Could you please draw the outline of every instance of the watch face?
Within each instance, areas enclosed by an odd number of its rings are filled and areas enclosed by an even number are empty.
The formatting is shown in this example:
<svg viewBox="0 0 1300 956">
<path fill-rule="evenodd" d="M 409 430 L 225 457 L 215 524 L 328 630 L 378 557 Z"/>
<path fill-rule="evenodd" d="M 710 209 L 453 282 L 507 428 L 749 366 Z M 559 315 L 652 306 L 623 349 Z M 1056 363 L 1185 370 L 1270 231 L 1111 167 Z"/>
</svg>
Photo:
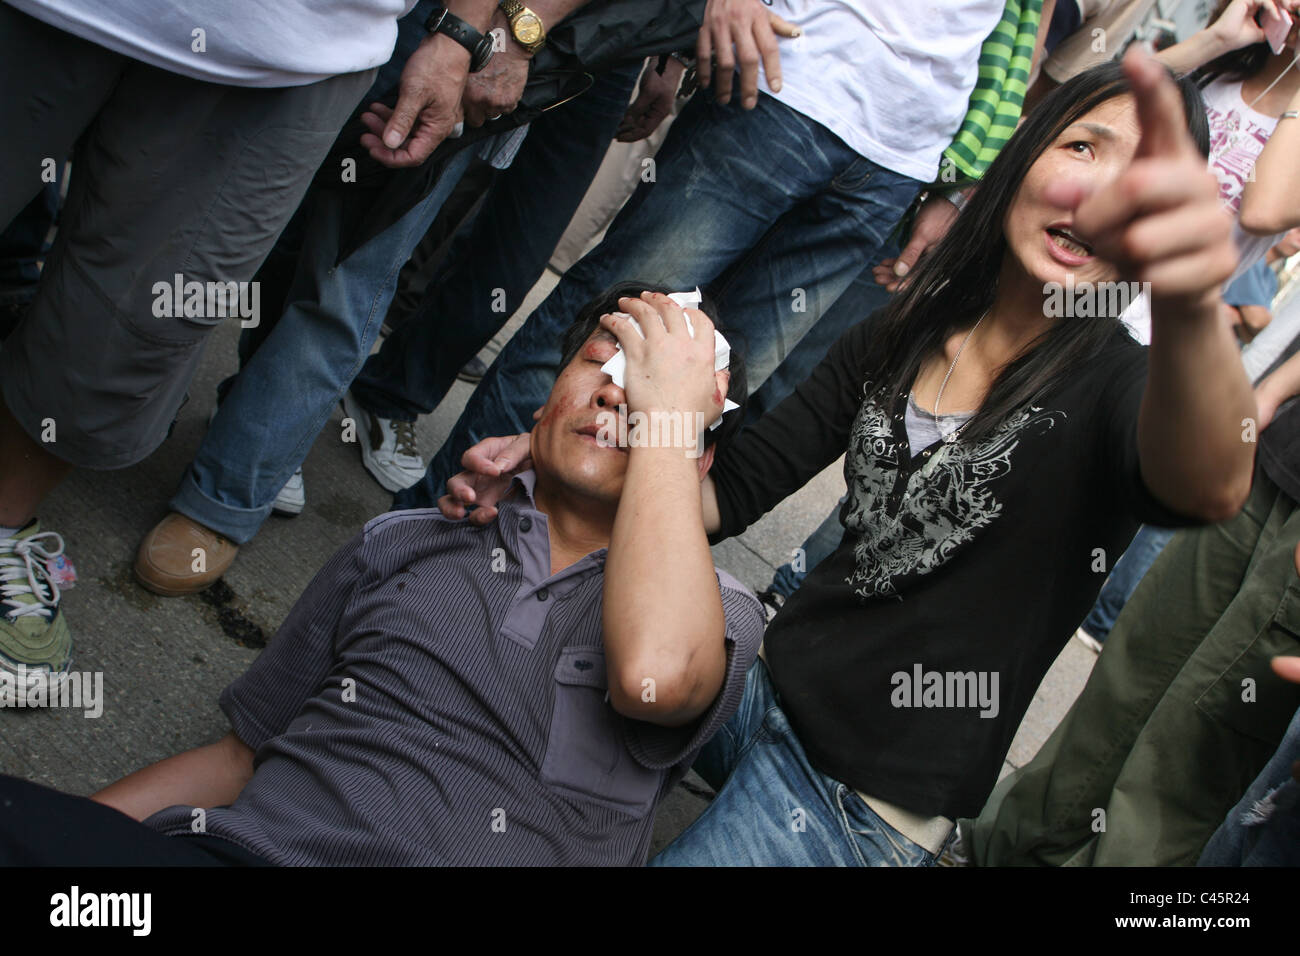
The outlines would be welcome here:
<svg viewBox="0 0 1300 956">
<path fill-rule="evenodd" d="M 516 39 L 522 44 L 527 45 L 537 42 L 542 36 L 542 26 L 539 18 L 530 12 L 521 15 L 514 21 L 513 28 Z"/>
</svg>

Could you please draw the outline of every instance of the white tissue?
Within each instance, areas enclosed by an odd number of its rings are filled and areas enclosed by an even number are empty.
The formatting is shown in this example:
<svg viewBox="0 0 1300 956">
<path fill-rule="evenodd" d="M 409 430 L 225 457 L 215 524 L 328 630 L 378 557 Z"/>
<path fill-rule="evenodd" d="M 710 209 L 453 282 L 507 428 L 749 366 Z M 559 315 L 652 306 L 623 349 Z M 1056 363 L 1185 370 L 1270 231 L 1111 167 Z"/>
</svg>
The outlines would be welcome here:
<svg viewBox="0 0 1300 956">
<path fill-rule="evenodd" d="M 601 371 L 611 376 L 614 384 L 623 389 L 626 364 L 626 357 L 619 346 L 616 354 L 601 367 Z M 724 336 L 715 329 L 715 372 L 728 369 L 730 360 L 730 347 Z M 683 309 L 698 306 L 702 300 L 702 295 L 697 288 L 691 292 L 670 293 L 668 297 Z M 722 415 L 739 407 L 738 404 L 725 397 L 721 415 L 709 426 L 710 431 L 715 429 L 722 424 Z M 612 313 L 627 319 L 635 330 L 645 338 L 637 320 L 625 313 Z M 694 329 L 689 315 L 685 316 L 688 331 L 694 337 Z"/>
</svg>

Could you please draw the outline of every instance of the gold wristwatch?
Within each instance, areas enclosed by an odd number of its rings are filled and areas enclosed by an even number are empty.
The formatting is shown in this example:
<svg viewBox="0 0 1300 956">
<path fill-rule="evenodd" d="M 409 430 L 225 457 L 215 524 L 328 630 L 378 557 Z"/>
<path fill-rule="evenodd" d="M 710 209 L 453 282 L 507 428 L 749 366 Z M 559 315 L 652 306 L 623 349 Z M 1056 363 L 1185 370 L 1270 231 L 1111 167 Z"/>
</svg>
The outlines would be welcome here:
<svg viewBox="0 0 1300 956">
<path fill-rule="evenodd" d="M 544 45 L 546 38 L 545 28 L 539 16 L 518 0 L 500 0 L 499 5 L 509 21 L 513 38 L 532 55 Z"/>
</svg>

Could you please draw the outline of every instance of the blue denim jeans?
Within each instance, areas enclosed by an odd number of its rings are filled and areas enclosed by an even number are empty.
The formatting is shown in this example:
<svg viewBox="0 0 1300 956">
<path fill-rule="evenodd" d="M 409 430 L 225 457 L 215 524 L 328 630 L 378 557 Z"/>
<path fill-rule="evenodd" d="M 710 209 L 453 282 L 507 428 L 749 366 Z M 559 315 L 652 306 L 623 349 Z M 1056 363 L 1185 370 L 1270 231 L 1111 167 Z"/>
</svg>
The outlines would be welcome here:
<svg viewBox="0 0 1300 956">
<path fill-rule="evenodd" d="M 472 147 L 453 156 L 432 193 L 394 224 L 335 266 L 343 224 L 341 197 L 332 191 L 319 191 L 305 222 L 304 244 L 282 314 L 230 384 L 198 450 L 169 506 L 241 545 L 253 537 L 269 515 L 276 496 L 302 462 L 373 346 L 396 289 L 398 274 L 473 157 Z"/>
<path fill-rule="evenodd" d="M 1146 573 L 1176 532 L 1169 529 L 1143 525 L 1134 537 L 1128 548 L 1116 563 L 1103 586 L 1096 602 L 1083 623 L 1083 630 L 1099 642 L 1104 642 L 1128 600 Z"/>
<path fill-rule="evenodd" d="M 649 863 L 653 866 L 714 866 L 737 865 L 809 866 L 929 866 L 936 858 L 879 818 L 853 789 L 813 768 L 781 708 L 764 662 L 757 659 L 748 672 L 745 691 L 738 711 L 702 750 L 693 767 L 719 793 L 704 814 Z"/>
<path fill-rule="evenodd" d="M 371 350 L 396 289 L 399 272 L 474 158 L 488 153 L 510 134 L 505 134 L 459 152 L 448 161 L 432 192 L 395 223 L 336 265 L 344 223 L 341 199 L 335 191 L 312 188 L 258 275 L 274 315 L 240 337 L 241 372 L 221 385 L 219 409 L 169 506 L 241 545 L 253 537 L 271 511 L 275 497 L 302 461 Z M 363 104 L 379 99 L 398 84 L 406 60 L 426 35 L 422 24 L 433 7 L 432 0 L 423 0 L 399 23 L 394 55 L 381 69 Z"/>
<path fill-rule="evenodd" d="M 1300 784 L 1293 776 L 1292 765 L 1300 760 L 1300 711 L 1297 710 L 1277 751 L 1207 844 L 1199 860 L 1199 866 L 1300 866 Z"/>
<path fill-rule="evenodd" d="M 414 314 L 387 338 L 378 352 L 367 360 L 351 389 L 361 406 L 380 417 L 410 421 L 435 409 L 453 384 L 460 369 L 483 348 L 513 314 L 544 271 L 548 261 L 596 173 L 624 115 L 641 69 L 639 63 L 599 75 L 586 93 L 535 120 L 513 164 L 496 178 L 470 228 L 461 233 Z"/>
<path fill-rule="evenodd" d="M 745 420 L 747 425 L 755 422 L 793 392 L 825 357 L 835 342 L 851 328 L 888 303 L 892 295 L 874 280 L 872 269 L 880 260 L 897 256 L 899 252 L 898 237 L 890 235 L 876 255 L 811 327 L 756 391 L 752 391 L 747 405 Z"/>
<path fill-rule="evenodd" d="M 683 290 L 706 285 L 717 299 L 722 324 L 746 356 L 750 381 L 756 386 L 770 375 L 816 321 L 867 266 L 878 260 L 892 229 L 921 184 L 860 157 L 829 130 L 763 93 L 753 111 L 698 95 L 680 113 L 654 162 L 652 181 L 643 181 L 615 220 L 604 240 L 572 268 L 499 355 L 421 481 L 396 497 L 397 508 L 433 505 L 466 448 L 483 438 L 531 429 L 533 411 L 545 402 L 556 373 L 561 336 L 584 304 L 616 281 L 639 279 Z"/>
</svg>

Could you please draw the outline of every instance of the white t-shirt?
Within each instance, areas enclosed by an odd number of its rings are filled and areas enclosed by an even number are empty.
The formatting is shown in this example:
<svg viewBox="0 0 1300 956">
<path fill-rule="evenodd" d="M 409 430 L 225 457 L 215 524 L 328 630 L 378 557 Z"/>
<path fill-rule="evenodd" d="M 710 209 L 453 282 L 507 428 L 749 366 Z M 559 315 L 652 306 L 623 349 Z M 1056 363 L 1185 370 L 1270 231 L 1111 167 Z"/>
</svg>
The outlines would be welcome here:
<svg viewBox="0 0 1300 956">
<path fill-rule="evenodd" d="M 278 87 L 305 85 L 339 74 L 356 72 L 384 64 L 393 53 L 397 32 L 396 21 L 415 6 L 416 0 L 219 0 L 203 3 L 192 0 L 3 0 L 24 13 L 71 34 L 150 65 L 199 80 L 235 86 Z"/>
<path fill-rule="evenodd" d="M 800 38 L 779 40 L 784 89 L 774 97 L 829 129 L 860 155 L 882 166 L 919 180 L 930 181 L 938 176 L 941 154 L 956 134 L 965 115 L 978 73 L 980 46 L 1003 16 L 1004 0 L 770 0 L 771 10 L 804 30 Z"/>
<path fill-rule="evenodd" d="M 1214 80 L 1202 90 L 1209 122 L 1211 151 L 1210 168 L 1218 180 L 1221 201 L 1234 215 L 1233 238 L 1240 256 L 1239 264 L 1229 282 L 1234 280 L 1258 261 L 1285 233 L 1273 236 L 1258 236 L 1248 233 L 1241 228 L 1238 219 L 1242 194 L 1246 183 L 1253 174 L 1255 163 L 1276 126 L 1277 119 L 1257 112 L 1247 106 L 1241 95 L 1242 81 Z"/>
</svg>

